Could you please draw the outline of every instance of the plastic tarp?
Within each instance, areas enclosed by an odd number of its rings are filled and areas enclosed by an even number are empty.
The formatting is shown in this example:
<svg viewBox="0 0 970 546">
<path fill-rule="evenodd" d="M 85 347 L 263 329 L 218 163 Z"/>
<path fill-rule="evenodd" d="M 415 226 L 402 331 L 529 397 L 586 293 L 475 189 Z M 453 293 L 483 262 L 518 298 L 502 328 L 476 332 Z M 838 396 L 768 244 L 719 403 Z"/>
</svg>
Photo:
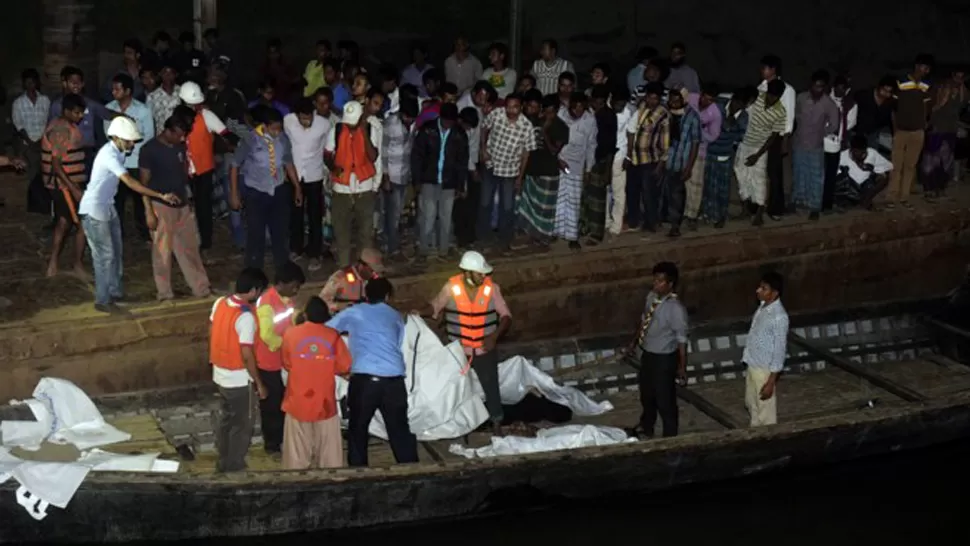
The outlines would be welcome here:
<svg viewBox="0 0 970 546">
<path fill-rule="evenodd" d="M 53 378 L 42 378 L 34 390 L 32 398 L 22 402 L 11 401 L 11 405 L 27 404 L 37 421 L 0 421 L 0 484 L 12 478 L 21 484 L 16 493 L 19 503 L 37 520 L 44 519 L 49 504 L 64 509 L 89 472 L 95 471 L 172 472 L 178 471 L 178 462 L 158 460 L 158 454 L 117 455 L 96 448 L 130 439 L 130 435 L 106 423 L 94 404 L 84 392 L 70 381 Z M 43 449 L 52 447 L 63 455 L 72 451 L 55 448 L 73 446 L 77 453 L 68 460 L 43 460 Z M 37 459 L 16 456 L 10 451 L 17 448 L 38 454 Z"/>
<path fill-rule="evenodd" d="M 493 437 L 490 445 L 475 449 L 452 443 L 448 452 L 468 458 L 482 458 L 509 455 L 515 455 L 598 446 L 604 446 L 638 441 L 634 438 L 629 438 L 625 432 L 619 428 L 589 425 L 567 425 L 539 430 L 536 437 L 521 437 L 515 436 Z"/>
<path fill-rule="evenodd" d="M 407 319 L 405 336 L 402 346 L 407 368 L 408 412 L 410 428 L 420 441 L 428 441 L 457 438 L 470 433 L 488 420 L 489 416 L 483 402 L 484 393 L 473 369 L 469 368 L 463 350 L 457 341 L 444 345 L 421 318 L 411 315 Z M 598 415 L 614 409 L 608 400 L 597 403 L 575 388 L 557 385 L 552 378 L 534 366 L 524 357 L 516 356 L 499 363 L 500 394 L 503 404 L 511 405 L 520 402 L 529 391 L 534 391 L 552 401 L 568 407 L 578 416 Z M 378 411 L 368 428 L 373 436 L 388 439 L 381 415 Z M 336 398 L 341 399 L 346 395 L 348 383 L 338 378 Z"/>
</svg>

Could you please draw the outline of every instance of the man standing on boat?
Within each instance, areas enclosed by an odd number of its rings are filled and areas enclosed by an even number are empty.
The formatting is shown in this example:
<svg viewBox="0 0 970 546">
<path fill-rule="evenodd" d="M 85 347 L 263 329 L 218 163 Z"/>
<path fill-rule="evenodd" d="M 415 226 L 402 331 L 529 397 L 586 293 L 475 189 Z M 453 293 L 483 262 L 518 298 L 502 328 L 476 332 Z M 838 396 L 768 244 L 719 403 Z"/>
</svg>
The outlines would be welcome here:
<svg viewBox="0 0 970 546">
<path fill-rule="evenodd" d="M 642 411 L 639 426 L 632 433 L 646 439 L 654 437 L 654 428 L 658 412 L 662 421 L 663 437 L 677 436 L 679 419 L 676 388 L 678 384 L 686 386 L 688 315 L 685 307 L 674 292 L 679 278 L 678 268 L 672 262 L 660 262 L 654 266 L 652 291 L 647 296 L 644 310 L 631 351 L 640 350 L 639 388 Z"/>
<path fill-rule="evenodd" d="M 787 337 L 789 329 L 789 317 L 780 299 L 783 291 L 783 279 L 778 272 L 768 272 L 763 275 L 755 292 L 761 304 L 754 315 L 743 352 L 742 361 L 747 366 L 745 400 L 745 405 L 750 413 L 750 427 L 777 424 L 776 397 L 776 382 L 784 367 L 787 351 Z"/>
<path fill-rule="evenodd" d="M 347 376 L 351 370 L 351 354 L 337 331 L 325 325 L 331 316 L 325 303 L 318 296 L 312 296 L 304 311 L 305 322 L 288 329 L 283 335 L 282 352 L 282 366 L 289 374 L 282 409 L 286 413 L 283 440 L 283 469 L 335 468 L 344 466 L 342 437 L 335 393 L 335 379 L 336 375 Z"/>
<path fill-rule="evenodd" d="M 294 308 L 292 300 L 306 280 L 303 270 L 294 262 L 288 261 L 277 271 L 274 285 L 268 288 L 258 299 L 256 305 L 256 313 L 258 324 L 258 335 L 255 341 L 255 354 L 260 377 L 267 390 L 267 396 L 260 400 L 261 429 L 266 453 L 272 456 L 280 456 L 284 430 L 284 417 L 282 408 L 284 393 L 284 384 L 282 376 L 282 356 L 280 350 L 283 343 L 283 334 L 293 324 Z"/>
<path fill-rule="evenodd" d="M 255 412 L 254 388 L 260 400 L 266 398 L 267 390 L 260 376 L 253 347 L 257 332 L 257 322 L 252 307 L 268 284 L 265 274 L 260 269 L 248 268 L 240 272 L 235 285 L 233 295 L 220 298 L 214 304 L 210 318 L 211 322 L 209 360 L 213 367 L 213 380 L 218 387 L 221 400 L 220 417 L 216 438 L 218 457 L 217 472 L 232 472 L 246 470 L 245 458 L 252 438 Z"/>
<path fill-rule="evenodd" d="M 387 303 L 393 292 L 393 286 L 385 277 L 369 280 L 365 288 L 367 303 L 353 306 L 336 315 L 326 325 L 347 336 L 353 360 L 347 398 L 349 415 L 348 432 L 348 466 L 368 466 L 368 452 L 369 425 L 376 411 L 380 409 L 394 458 L 399 463 L 418 462 L 416 437 L 409 428 L 408 415 L 408 393 L 405 385 L 406 367 L 401 346 L 405 335 L 405 324 L 401 314 Z"/>
</svg>

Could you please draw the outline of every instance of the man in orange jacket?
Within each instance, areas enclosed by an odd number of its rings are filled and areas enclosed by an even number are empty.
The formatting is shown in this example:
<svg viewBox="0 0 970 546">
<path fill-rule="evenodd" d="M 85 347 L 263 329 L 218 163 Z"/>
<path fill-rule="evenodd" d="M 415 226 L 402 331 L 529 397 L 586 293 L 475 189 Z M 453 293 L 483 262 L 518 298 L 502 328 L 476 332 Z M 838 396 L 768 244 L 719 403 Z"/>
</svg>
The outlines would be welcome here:
<svg viewBox="0 0 970 546">
<path fill-rule="evenodd" d="M 319 297 L 313 296 L 305 308 L 305 322 L 289 329 L 283 335 L 282 356 L 283 368 L 289 373 L 287 388 L 282 407 L 286 414 L 283 441 L 283 469 L 333 468 L 343 466 L 343 447 L 335 393 L 335 377 L 349 375 L 352 360 L 350 352 L 337 331 L 323 324 L 331 318 L 326 305 Z"/>
<path fill-rule="evenodd" d="M 255 343 L 255 353 L 259 375 L 266 388 L 267 396 L 260 401 L 261 430 L 266 453 L 272 456 L 279 456 L 283 439 L 284 417 L 281 408 L 284 392 L 281 349 L 284 333 L 294 322 L 294 308 L 292 300 L 305 282 L 304 272 L 295 262 L 287 261 L 276 273 L 275 283 L 260 296 L 256 304 L 256 312 L 258 323 L 258 336 Z"/>
<path fill-rule="evenodd" d="M 373 248 L 366 248 L 361 251 L 360 256 L 356 264 L 347 266 L 334 272 L 320 292 L 320 296 L 328 306 L 330 313 L 334 315 L 346 308 L 357 304 L 366 302 L 365 287 L 367 282 L 382 275 L 385 271 L 381 252 Z"/>
<path fill-rule="evenodd" d="M 246 470 L 245 458 L 252 438 L 255 412 L 254 388 L 260 399 L 266 398 L 266 388 L 260 377 L 253 348 L 258 327 L 251 307 L 268 284 L 265 274 L 259 269 L 247 268 L 239 273 L 232 296 L 219 298 L 213 306 L 211 316 L 209 359 L 213 369 L 213 381 L 217 384 L 221 399 L 220 419 L 216 436 L 216 442 L 219 455 L 217 472 L 232 472 Z"/>
</svg>

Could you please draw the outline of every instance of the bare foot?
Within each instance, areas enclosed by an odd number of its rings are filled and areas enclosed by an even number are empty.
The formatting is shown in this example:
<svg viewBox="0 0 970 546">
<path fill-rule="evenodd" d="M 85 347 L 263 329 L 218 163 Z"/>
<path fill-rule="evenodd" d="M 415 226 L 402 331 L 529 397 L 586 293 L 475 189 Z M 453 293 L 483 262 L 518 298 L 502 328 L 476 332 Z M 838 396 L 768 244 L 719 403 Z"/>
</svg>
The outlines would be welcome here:
<svg viewBox="0 0 970 546">
<path fill-rule="evenodd" d="M 75 266 L 72 271 L 72 275 L 79 279 L 83 281 L 88 281 L 92 280 L 91 275 L 81 266 Z"/>
<path fill-rule="evenodd" d="M 51 278 L 57 276 L 58 272 L 58 269 L 56 264 L 49 264 L 49 265 L 46 271 L 45 275 L 47 278 Z"/>
</svg>

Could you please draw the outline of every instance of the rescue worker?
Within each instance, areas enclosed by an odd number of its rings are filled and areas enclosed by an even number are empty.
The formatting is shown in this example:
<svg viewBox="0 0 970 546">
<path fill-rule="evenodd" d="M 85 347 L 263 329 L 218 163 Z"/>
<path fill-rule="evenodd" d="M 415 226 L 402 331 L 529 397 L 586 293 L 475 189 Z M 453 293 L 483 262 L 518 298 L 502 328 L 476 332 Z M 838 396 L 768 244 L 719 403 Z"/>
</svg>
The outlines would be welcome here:
<svg viewBox="0 0 970 546">
<path fill-rule="evenodd" d="M 272 456 L 280 455 L 283 439 L 284 416 L 281 408 L 284 394 L 284 384 L 282 376 L 282 356 L 280 351 L 285 331 L 294 324 L 295 312 L 292 300 L 306 280 L 304 273 L 299 265 L 291 261 L 285 263 L 276 274 L 275 283 L 260 296 L 256 304 L 256 312 L 259 334 L 255 342 L 255 353 L 259 376 L 266 388 L 266 397 L 260 400 L 260 410 L 261 428 L 266 453 Z"/>
<path fill-rule="evenodd" d="M 216 468 L 218 472 L 230 472 L 241 471 L 246 468 L 245 458 L 252 439 L 254 424 L 254 389 L 260 400 L 267 397 L 267 389 L 260 376 L 253 347 L 257 332 L 257 323 L 252 307 L 268 284 L 265 274 L 260 269 L 248 268 L 241 271 L 236 282 L 233 295 L 220 298 L 214 304 L 210 318 L 211 322 L 209 360 L 213 367 L 213 381 L 218 387 L 221 399 L 220 418 L 215 437 L 219 456 Z"/>
<path fill-rule="evenodd" d="M 334 272 L 320 292 L 320 297 L 327 304 L 331 314 L 335 315 L 347 307 L 366 301 L 365 288 L 367 282 L 380 276 L 385 271 L 381 251 L 371 248 L 364 248 L 356 265 L 350 265 Z"/>
<path fill-rule="evenodd" d="M 338 332 L 324 324 L 331 318 L 326 304 L 318 296 L 312 296 L 306 306 L 303 314 L 304 322 L 287 330 L 283 335 L 282 364 L 288 375 L 287 386 L 282 408 L 286 415 L 283 439 L 283 469 L 335 468 L 344 466 L 342 436 L 335 394 L 335 376 L 348 376 L 351 369 L 351 354 Z"/>
<path fill-rule="evenodd" d="M 367 283 L 365 289 L 367 303 L 351 307 L 332 318 L 327 325 L 341 333 L 346 332 L 353 360 L 347 398 L 349 415 L 348 432 L 348 466 L 368 466 L 368 453 L 369 425 L 376 411 L 380 410 L 394 457 L 398 463 L 418 462 L 416 437 L 409 428 L 408 415 L 408 393 L 405 383 L 406 367 L 401 345 L 405 332 L 405 325 L 402 315 L 387 303 L 394 290 L 389 280 L 380 277 Z"/>
<path fill-rule="evenodd" d="M 505 334 L 511 325 L 512 317 L 499 286 L 491 277 L 493 268 L 478 251 L 469 251 L 464 253 L 459 265 L 462 272 L 450 278 L 432 302 L 432 319 L 445 322 L 447 336 L 451 341 L 459 340 L 472 368 L 476 374 L 485 394 L 485 404 L 491 418 L 493 430 L 496 434 L 500 433 L 503 419 L 503 410 L 499 391 L 498 356 L 495 350 L 498 339 Z"/>
</svg>

